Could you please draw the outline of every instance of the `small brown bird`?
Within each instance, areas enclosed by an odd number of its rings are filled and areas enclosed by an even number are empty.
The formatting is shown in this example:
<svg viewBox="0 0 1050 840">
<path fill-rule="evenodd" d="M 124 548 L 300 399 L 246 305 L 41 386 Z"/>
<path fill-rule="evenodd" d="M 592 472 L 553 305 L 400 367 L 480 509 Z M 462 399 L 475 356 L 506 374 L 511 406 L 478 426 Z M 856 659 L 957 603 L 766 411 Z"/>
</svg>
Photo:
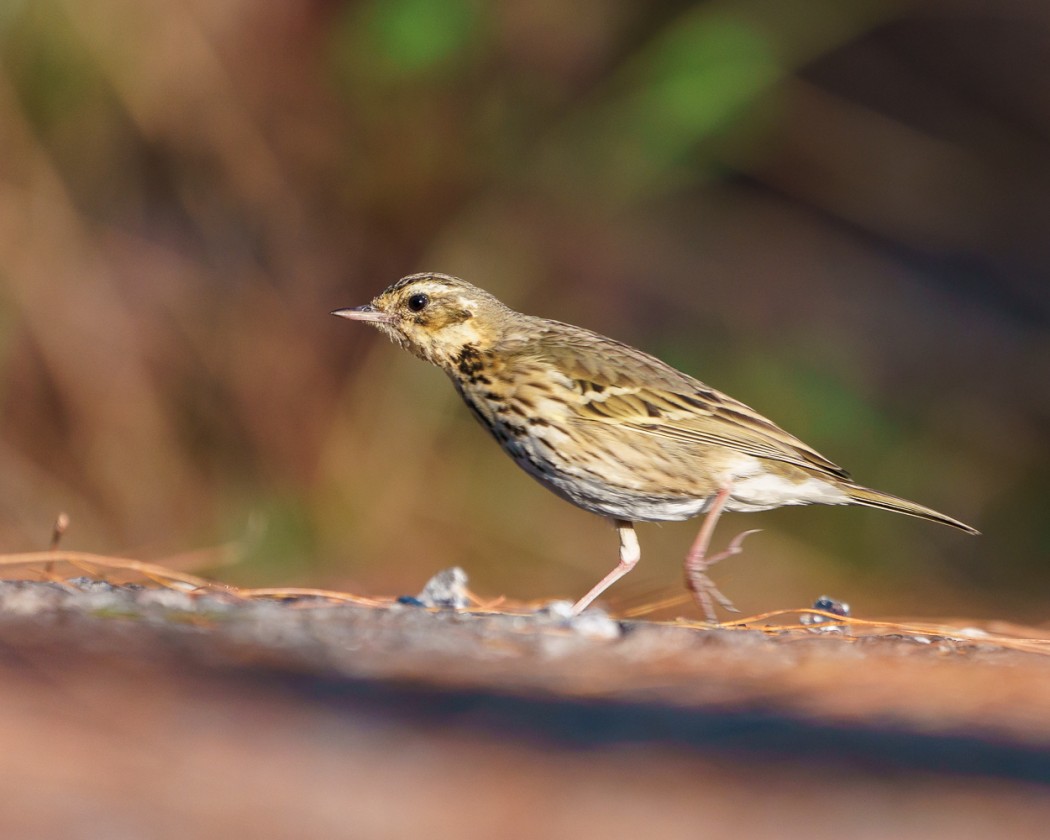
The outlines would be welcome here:
<svg viewBox="0 0 1050 840">
<path fill-rule="evenodd" d="M 619 564 L 573 606 L 577 614 L 638 563 L 640 551 L 633 524 L 638 521 L 678 521 L 707 514 L 685 561 L 686 583 L 709 618 L 714 620 L 713 597 L 726 609 L 735 609 L 705 573 L 711 564 L 738 552 L 746 531 L 737 536 L 722 553 L 706 556 L 715 525 L 722 511 L 761 511 L 785 505 L 825 504 L 870 506 L 933 520 L 976 535 L 976 529 L 930 508 L 854 483 L 847 472 L 747 406 L 635 348 L 583 328 L 515 312 L 488 293 L 454 276 L 425 272 L 400 279 L 366 305 L 331 313 L 340 317 L 371 323 L 406 350 L 444 370 L 469 408 L 519 466 L 553 492 L 584 509 L 613 519 L 620 538 Z"/>
</svg>

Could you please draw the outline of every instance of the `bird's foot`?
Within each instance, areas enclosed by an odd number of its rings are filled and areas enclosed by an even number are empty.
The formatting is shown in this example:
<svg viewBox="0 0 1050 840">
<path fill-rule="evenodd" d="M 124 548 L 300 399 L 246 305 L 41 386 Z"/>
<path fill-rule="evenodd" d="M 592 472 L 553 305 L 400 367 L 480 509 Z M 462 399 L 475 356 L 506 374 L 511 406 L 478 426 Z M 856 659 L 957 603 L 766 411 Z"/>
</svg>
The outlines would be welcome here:
<svg viewBox="0 0 1050 840">
<path fill-rule="evenodd" d="M 730 556 L 741 553 L 743 540 L 762 529 L 750 529 L 742 532 L 735 537 L 724 550 L 710 557 L 689 555 L 685 560 L 686 582 L 689 589 L 708 620 L 715 622 L 717 618 L 714 608 L 715 601 L 727 611 L 739 612 L 731 600 L 720 591 L 706 572 L 709 567 Z"/>
</svg>

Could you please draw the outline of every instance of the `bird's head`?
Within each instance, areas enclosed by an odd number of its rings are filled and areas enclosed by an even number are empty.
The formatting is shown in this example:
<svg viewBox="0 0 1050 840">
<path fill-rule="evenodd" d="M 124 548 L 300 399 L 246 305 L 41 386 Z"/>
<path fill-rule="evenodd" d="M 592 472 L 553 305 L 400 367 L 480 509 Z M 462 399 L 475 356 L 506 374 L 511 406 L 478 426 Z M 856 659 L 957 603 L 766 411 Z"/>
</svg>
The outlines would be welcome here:
<svg viewBox="0 0 1050 840">
<path fill-rule="evenodd" d="M 502 334 L 502 326 L 512 312 L 492 295 L 456 277 L 434 273 L 422 273 L 403 278 L 386 289 L 366 305 L 333 311 L 333 315 L 372 324 L 394 341 L 420 358 L 446 369 L 452 367 L 467 346 L 482 352 L 495 344 Z"/>
</svg>

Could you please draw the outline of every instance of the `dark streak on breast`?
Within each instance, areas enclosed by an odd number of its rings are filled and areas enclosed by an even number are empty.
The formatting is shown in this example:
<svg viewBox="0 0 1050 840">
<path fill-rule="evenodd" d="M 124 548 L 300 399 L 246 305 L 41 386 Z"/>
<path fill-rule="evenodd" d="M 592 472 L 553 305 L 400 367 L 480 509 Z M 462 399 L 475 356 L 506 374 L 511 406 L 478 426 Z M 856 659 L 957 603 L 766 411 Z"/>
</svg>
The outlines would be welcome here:
<svg viewBox="0 0 1050 840">
<path fill-rule="evenodd" d="M 495 431 L 493 425 L 489 420 L 479 409 L 476 404 L 464 391 L 460 390 L 460 394 L 467 406 L 478 421 L 491 433 L 495 436 Z"/>
<path fill-rule="evenodd" d="M 468 344 L 463 346 L 455 361 L 457 371 L 464 379 L 473 384 L 490 384 L 490 380 L 481 373 L 485 367 L 485 363 L 480 353 L 474 346 Z"/>
<path fill-rule="evenodd" d="M 527 436 L 527 432 L 524 427 L 515 425 L 507 424 L 505 427 L 510 437 L 516 439 L 520 439 Z"/>
</svg>

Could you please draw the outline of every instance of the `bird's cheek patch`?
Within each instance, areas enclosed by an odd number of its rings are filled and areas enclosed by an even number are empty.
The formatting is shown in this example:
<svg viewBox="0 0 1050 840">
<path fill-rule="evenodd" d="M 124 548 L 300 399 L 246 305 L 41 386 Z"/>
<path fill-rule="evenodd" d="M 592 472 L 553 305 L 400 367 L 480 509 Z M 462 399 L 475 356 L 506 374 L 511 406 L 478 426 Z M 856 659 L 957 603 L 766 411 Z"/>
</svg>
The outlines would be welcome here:
<svg viewBox="0 0 1050 840">
<path fill-rule="evenodd" d="M 469 310 L 455 307 L 442 308 L 427 312 L 423 312 L 417 317 L 421 326 L 427 326 L 437 329 L 458 325 L 468 320 L 474 316 Z"/>
</svg>

